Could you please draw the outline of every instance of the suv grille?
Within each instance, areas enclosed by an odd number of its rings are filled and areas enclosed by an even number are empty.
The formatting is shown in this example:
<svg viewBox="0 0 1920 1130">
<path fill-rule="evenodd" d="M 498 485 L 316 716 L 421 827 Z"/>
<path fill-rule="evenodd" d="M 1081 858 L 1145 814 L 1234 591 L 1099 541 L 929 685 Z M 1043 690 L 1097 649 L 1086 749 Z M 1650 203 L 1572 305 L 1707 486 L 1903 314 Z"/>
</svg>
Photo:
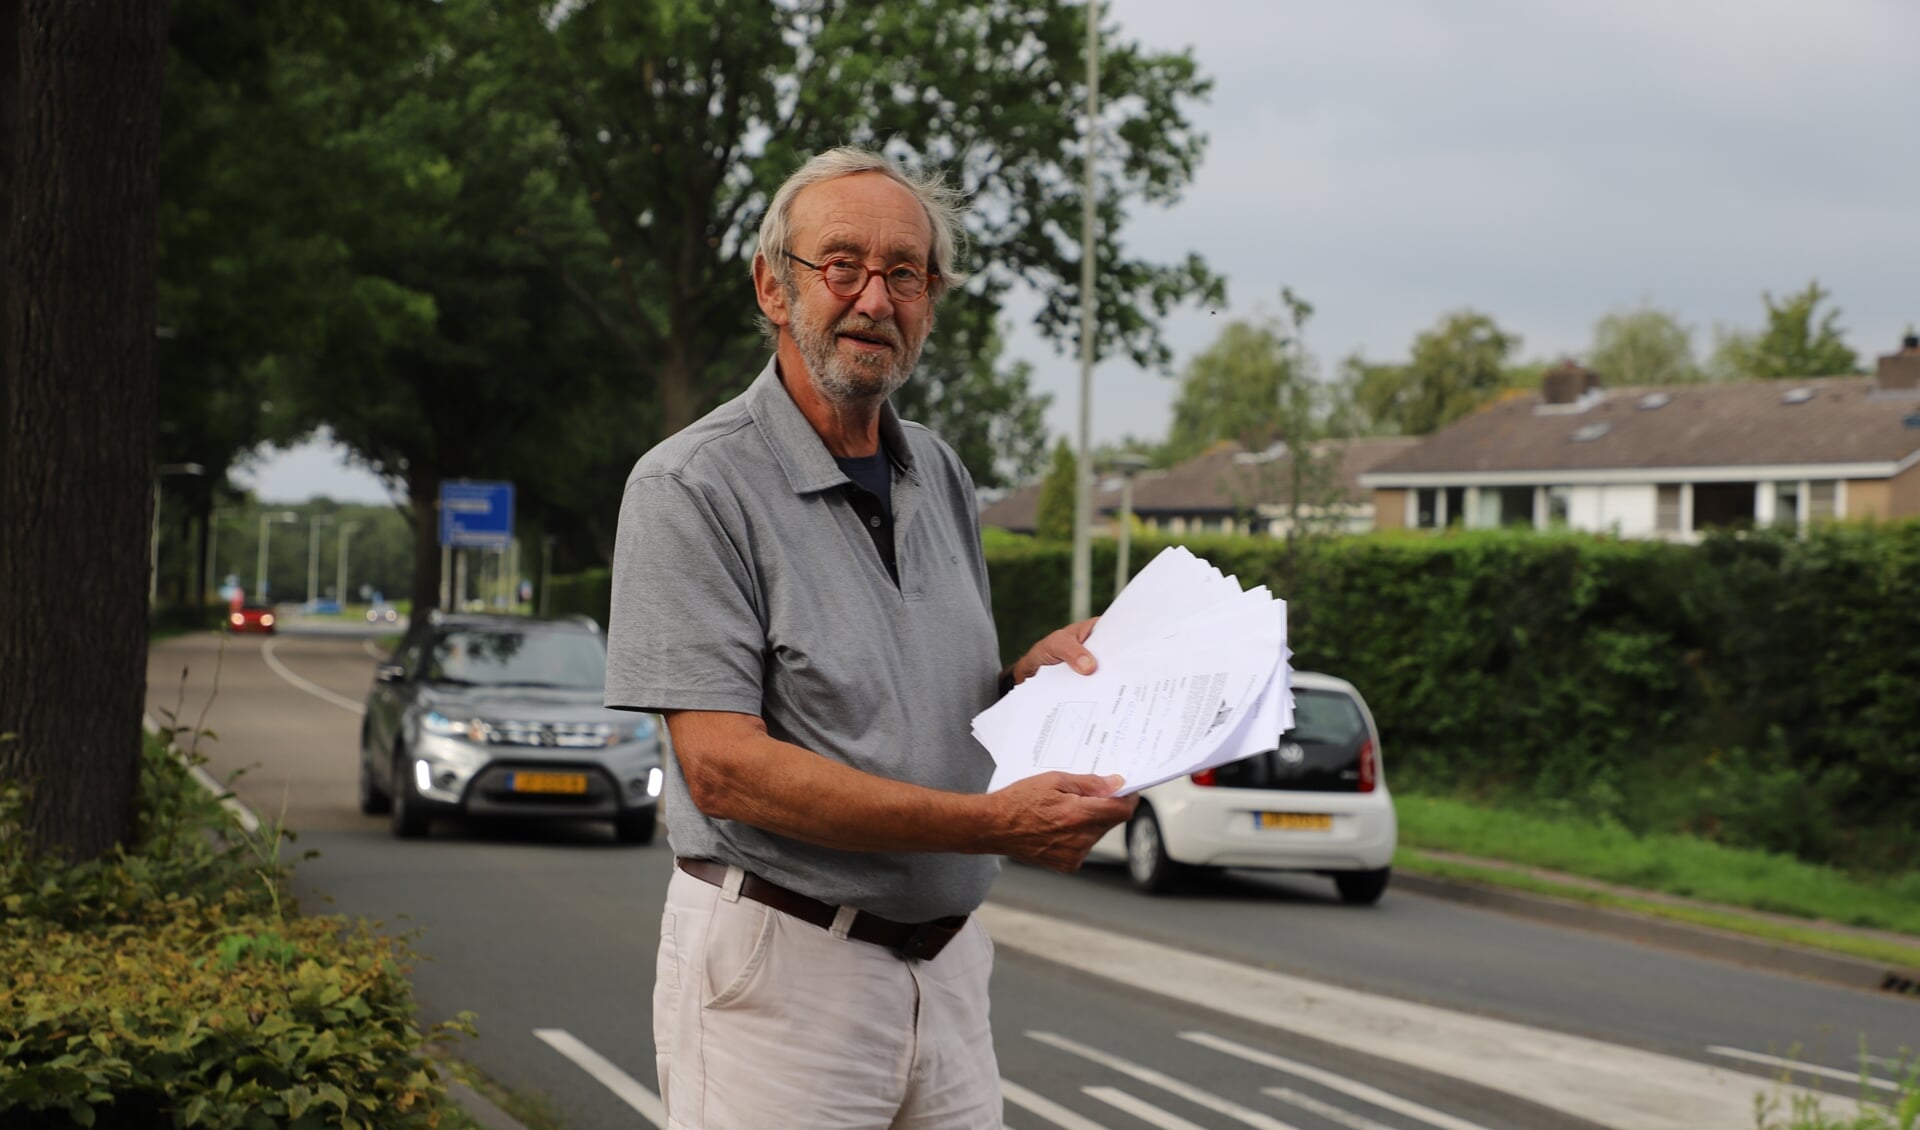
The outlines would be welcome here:
<svg viewBox="0 0 1920 1130">
<path fill-rule="evenodd" d="M 523 746 L 550 748 L 601 748 L 612 744 L 616 728 L 606 723 L 562 723 L 510 721 L 485 722 L 482 732 L 487 743 L 492 745 Z"/>
</svg>

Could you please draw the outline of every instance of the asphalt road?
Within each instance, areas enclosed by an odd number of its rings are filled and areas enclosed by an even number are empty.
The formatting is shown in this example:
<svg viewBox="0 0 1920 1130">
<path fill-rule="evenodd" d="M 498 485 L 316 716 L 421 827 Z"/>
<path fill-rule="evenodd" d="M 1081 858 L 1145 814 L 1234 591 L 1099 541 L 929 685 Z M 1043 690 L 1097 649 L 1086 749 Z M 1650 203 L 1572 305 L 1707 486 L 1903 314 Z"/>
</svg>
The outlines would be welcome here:
<svg viewBox="0 0 1920 1130">
<path fill-rule="evenodd" d="M 219 673 L 205 724 L 219 735 L 201 746 L 217 776 L 244 769 L 234 788 L 264 820 L 282 818 L 319 857 L 299 865 L 295 884 L 307 909 L 339 911 L 418 931 L 415 947 L 430 958 L 414 970 L 423 1021 L 474 1009 L 482 1035 L 458 1053 L 515 1090 L 541 1096 L 570 1128 L 646 1126 L 644 1089 L 653 1090 L 649 1003 L 659 910 L 671 862 L 663 839 L 649 847 L 621 847 L 601 828 L 440 825 L 427 843 L 399 843 L 354 807 L 354 754 L 359 715 L 376 655 L 369 636 L 289 632 L 272 638 L 189 636 L 155 646 L 150 663 L 149 713 L 173 709 L 194 725 Z M 1064 877 L 1015 866 L 997 884 L 994 901 L 1249 966 L 1734 1069 L 1767 1070 L 1710 1048 L 1780 1056 L 1853 1073 L 1860 1040 L 1878 1057 L 1920 1044 L 1920 1006 L 1908 1001 L 1729 966 L 1397 892 L 1369 911 L 1340 906 L 1325 881 L 1235 874 L 1174 899 L 1141 898 L 1110 868 Z M 1177 968 L 1142 992 L 1002 946 L 995 974 L 995 1027 L 1011 1127 L 1095 1128 L 1260 1125 L 1308 1129 L 1448 1126 L 1544 1130 L 1583 1123 L 1516 1097 L 1318 1039 L 1192 1006 Z M 1354 1083 L 1386 1089 L 1399 1105 L 1357 1091 Z"/>
</svg>

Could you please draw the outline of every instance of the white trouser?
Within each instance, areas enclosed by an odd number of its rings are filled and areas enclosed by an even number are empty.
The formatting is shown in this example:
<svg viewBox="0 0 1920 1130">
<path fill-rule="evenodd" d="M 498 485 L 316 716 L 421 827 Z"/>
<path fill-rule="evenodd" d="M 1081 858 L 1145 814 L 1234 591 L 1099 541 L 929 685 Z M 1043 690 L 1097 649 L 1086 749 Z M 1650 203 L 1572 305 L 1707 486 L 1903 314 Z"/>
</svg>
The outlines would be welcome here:
<svg viewBox="0 0 1920 1130">
<path fill-rule="evenodd" d="M 1002 1130 L 1002 1100 L 989 1020 L 988 987 L 994 951 L 984 928 L 972 919 L 933 961 L 909 961 L 878 945 L 846 939 L 675 869 L 663 915 L 653 1010 L 658 1079 L 672 1130 Z"/>
</svg>

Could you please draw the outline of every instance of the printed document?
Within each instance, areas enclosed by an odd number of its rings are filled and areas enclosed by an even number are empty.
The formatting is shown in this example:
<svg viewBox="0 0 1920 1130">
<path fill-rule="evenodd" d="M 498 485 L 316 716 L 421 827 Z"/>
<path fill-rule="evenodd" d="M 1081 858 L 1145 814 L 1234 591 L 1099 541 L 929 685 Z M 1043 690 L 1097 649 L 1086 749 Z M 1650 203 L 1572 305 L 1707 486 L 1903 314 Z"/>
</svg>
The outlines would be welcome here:
<svg viewBox="0 0 1920 1130">
<path fill-rule="evenodd" d="M 1098 623 L 1087 644 L 1099 663 L 1094 675 L 1082 676 L 1063 665 L 1046 666 L 973 721 L 974 734 L 996 759 L 992 790 L 1046 771 L 1122 775 L 1122 795 L 1272 748 L 1293 720 L 1284 604 L 1261 587 L 1249 591 L 1182 547 L 1170 547 L 1137 575 Z"/>
</svg>

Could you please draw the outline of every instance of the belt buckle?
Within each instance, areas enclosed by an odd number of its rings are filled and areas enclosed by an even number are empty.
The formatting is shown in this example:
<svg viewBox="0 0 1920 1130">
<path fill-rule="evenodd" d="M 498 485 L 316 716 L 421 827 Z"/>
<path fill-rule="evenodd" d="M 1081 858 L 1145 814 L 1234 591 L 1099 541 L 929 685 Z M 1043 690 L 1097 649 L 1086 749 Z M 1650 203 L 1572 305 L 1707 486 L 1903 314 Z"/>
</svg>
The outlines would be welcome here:
<svg viewBox="0 0 1920 1130">
<path fill-rule="evenodd" d="M 935 958 L 959 931 L 959 927 L 946 924 L 941 919 L 914 924 L 905 938 L 893 949 L 901 958 L 929 961 Z"/>
</svg>

